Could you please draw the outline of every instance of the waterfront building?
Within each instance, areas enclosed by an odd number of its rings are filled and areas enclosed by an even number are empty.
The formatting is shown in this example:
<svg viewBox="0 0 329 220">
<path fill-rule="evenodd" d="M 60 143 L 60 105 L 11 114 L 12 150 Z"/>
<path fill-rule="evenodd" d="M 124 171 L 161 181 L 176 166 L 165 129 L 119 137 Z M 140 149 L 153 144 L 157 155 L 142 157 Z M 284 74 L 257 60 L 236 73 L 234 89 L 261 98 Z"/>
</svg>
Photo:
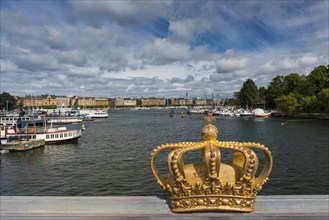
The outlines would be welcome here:
<svg viewBox="0 0 329 220">
<path fill-rule="evenodd" d="M 96 106 L 96 102 L 94 97 L 77 97 L 77 105 L 83 107 L 87 107 Z"/>
<path fill-rule="evenodd" d="M 137 105 L 137 101 L 136 99 L 132 99 L 128 98 L 116 97 L 118 98 L 110 99 L 109 100 L 109 105 L 113 107 L 135 107 Z"/>
<path fill-rule="evenodd" d="M 43 98 L 43 105 L 41 106 L 57 106 L 58 104 L 57 99 L 56 101 L 56 96 L 54 95 L 41 95 Z"/>
<path fill-rule="evenodd" d="M 163 97 L 164 98 L 155 98 L 155 97 L 135 99 L 136 98 L 122 98 L 124 97 L 109 98 L 82 97 L 74 96 L 70 98 L 65 96 L 45 95 L 38 96 L 27 96 L 20 98 L 17 104 L 21 102 L 23 107 L 41 107 L 64 106 L 76 107 L 79 106 L 82 108 L 103 107 L 134 107 L 138 106 L 145 107 L 152 107 L 160 106 L 158 107 L 171 106 L 218 106 L 221 102 L 220 100 L 204 99 L 196 98 L 192 99 L 180 98 L 171 98 L 167 99 Z"/>
<path fill-rule="evenodd" d="M 70 98 L 69 98 L 65 96 L 56 96 L 56 99 L 55 97 L 57 104 L 57 105 L 66 106 L 70 106 Z"/>
<path fill-rule="evenodd" d="M 27 96 L 20 98 L 17 99 L 17 104 L 22 103 L 22 106 L 25 107 L 29 108 L 32 107 L 36 108 L 39 107 L 49 107 L 53 106 L 62 105 L 69 106 L 70 104 L 70 99 L 65 96 L 59 96 L 51 95 L 45 94 L 47 95 L 33 96 Z"/>
<path fill-rule="evenodd" d="M 95 98 L 95 106 L 100 107 L 108 107 L 109 103 L 109 102 L 107 98 Z"/>
<path fill-rule="evenodd" d="M 155 98 L 151 97 L 153 98 L 141 98 L 140 101 L 140 106 L 144 107 L 159 106 L 166 106 L 166 99 L 164 98 Z"/>
<path fill-rule="evenodd" d="M 24 107 L 41 106 L 43 106 L 43 98 L 40 96 L 35 96 L 27 95 L 24 97 L 20 98 L 21 102 L 23 106 Z"/>
<path fill-rule="evenodd" d="M 191 106 L 193 103 L 193 101 L 188 99 L 182 98 L 171 98 L 170 101 L 170 105 L 175 106 Z"/>
<path fill-rule="evenodd" d="M 206 106 L 207 104 L 207 100 L 205 99 L 194 99 L 193 101 L 193 105 L 198 106 Z"/>
<path fill-rule="evenodd" d="M 114 106 L 117 107 L 123 107 L 124 105 L 124 98 L 118 97 L 114 99 Z"/>
<path fill-rule="evenodd" d="M 137 103 L 136 99 L 124 99 L 123 101 L 123 105 L 126 107 L 134 107 L 138 104 Z"/>
</svg>

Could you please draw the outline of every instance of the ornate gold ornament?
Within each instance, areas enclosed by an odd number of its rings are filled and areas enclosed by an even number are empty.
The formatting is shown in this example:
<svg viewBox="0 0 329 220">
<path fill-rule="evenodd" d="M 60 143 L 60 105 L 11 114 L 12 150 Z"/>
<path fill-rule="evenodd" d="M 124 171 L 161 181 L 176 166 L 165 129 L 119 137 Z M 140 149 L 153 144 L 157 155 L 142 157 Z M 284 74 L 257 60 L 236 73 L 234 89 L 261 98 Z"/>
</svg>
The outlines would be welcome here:
<svg viewBox="0 0 329 220">
<path fill-rule="evenodd" d="M 150 157 L 151 169 L 155 177 L 158 184 L 166 191 L 169 198 L 169 205 L 172 212 L 188 212 L 197 211 L 220 210 L 246 212 L 253 212 L 256 194 L 261 190 L 263 185 L 267 180 L 272 168 L 272 159 L 271 152 L 263 145 L 258 143 L 217 141 L 218 131 L 212 123 L 215 119 L 210 113 L 204 120 L 209 123 L 202 130 L 203 141 L 199 142 L 184 142 L 160 145 L 154 149 Z M 160 176 L 156 168 L 155 159 L 156 155 L 163 150 L 169 150 L 167 165 L 169 170 L 169 175 L 167 179 Z M 187 152 L 201 150 L 203 157 L 203 161 L 198 163 L 185 164 L 183 157 Z M 257 155 L 251 148 L 259 149 L 263 151 L 265 156 L 265 163 L 259 176 L 255 176 L 258 168 L 259 162 Z M 226 149 L 233 152 L 233 157 L 230 163 L 221 162 L 222 157 L 221 154 Z"/>
</svg>

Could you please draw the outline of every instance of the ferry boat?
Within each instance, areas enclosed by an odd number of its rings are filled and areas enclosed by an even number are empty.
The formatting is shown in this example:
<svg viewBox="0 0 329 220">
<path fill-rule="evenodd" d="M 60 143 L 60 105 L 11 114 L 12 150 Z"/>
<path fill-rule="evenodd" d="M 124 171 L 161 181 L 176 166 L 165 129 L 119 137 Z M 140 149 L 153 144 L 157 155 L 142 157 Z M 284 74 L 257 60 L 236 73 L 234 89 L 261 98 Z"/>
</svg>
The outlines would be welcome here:
<svg viewBox="0 0 329 220">
<path fill-rule="evenodd" d="M 16 126 L 6 127 L 5 126 L 1 127 L 1 137 L 5 137 L 9 140 L 26 139 L 36 139 L 40 140 L 40 139 L 44 140 L 46 144 L 53 144 L 72 143 L 76 143 L 81 136 L 81 130 L 70 130 L 65 127 L 61 127 L 55 128 L 46 123 L 46 120 L 42 119 L 38 119 L 36 120 L 17 120 Z"/>
<path fill-rule="evenodd" d="M 80 113 L 80 117 L 81 116 L 89 118 L 108 118 L 109 114 L 108 116 L 108 112 L 107 110 L 97 109 L 98 110 L 92 109 L 83 109 L 78 111 Z"/>
</svg>

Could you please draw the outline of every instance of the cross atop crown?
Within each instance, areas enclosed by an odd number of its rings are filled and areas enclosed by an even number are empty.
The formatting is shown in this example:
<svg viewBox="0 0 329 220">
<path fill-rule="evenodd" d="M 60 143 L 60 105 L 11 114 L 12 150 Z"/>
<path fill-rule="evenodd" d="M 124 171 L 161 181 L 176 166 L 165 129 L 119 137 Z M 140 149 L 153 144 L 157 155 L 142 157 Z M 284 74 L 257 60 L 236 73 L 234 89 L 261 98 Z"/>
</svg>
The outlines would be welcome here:
<svg viewBox="0 0 329 220">
<path fill-rule="evenodd" d="M 215 117 L 212 116 L 212 113 L 208 113 L 208 116 L 206 117 L 204 117 L 204 121 L 205 121 L 209 124 L 207 125 L 212 124 L 212 122 L 216 120 Z"/>
</svg>

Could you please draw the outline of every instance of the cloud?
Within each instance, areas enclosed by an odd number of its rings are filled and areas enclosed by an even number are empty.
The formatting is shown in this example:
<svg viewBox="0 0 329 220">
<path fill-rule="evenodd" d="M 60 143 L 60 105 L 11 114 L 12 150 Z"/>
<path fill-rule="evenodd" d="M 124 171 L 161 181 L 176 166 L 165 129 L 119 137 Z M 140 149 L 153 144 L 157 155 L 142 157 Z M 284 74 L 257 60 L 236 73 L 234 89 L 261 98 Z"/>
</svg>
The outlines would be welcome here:
<svg viewBox="0 0 329 220">
<path fill-rule="evenodd" d="M 307 67 L 308 66 L 313 66 L 315 67 L 319 62 L 320 61 L 321 62 L 319 58 L 315 56 L 303 55 L 305 56 L 297 57 L 293 56 L 287 57 L 282 57 L 279 59 L 272 59 L 265 62 L 260 66 L 259 70 L 260 70 L 264 73 L 262 74 L 271 73 L 289 73 L 296 72 L 296 70 L 301 70 Z M 304 73 L 304 71 L 303 71 L 299 73 Z"/>
<path fill-rule="evenodd" d="M 199 34 L 203 33 L 210 30 L 211 26 L 210 23 L 205 20 L 201 19 L 184 19 L 186 20 L 172 21 L 170 23 L 169 30 L 172 38 L 180 41 L 187 42 L 196 40 Z"/>
<path fill-rule="evenodd" d="M 92 25 L 96 27 L 100 27 L 101 26 L 108 21 L 130 26 L 135 25 L 140 25 L 146 22 L 160 18 L 166 15 L 166 11 L 171 7 L 173 1 L 168 1 L 162 0 L 164 1 L 69 1 L 69 2 L 73 9 L 73 15 L 74 19 L 78 20 L 87 20 L 89 25 Z"/>
<path fill-rule="evenodd" d="M 229 73 L 235 72 L 239 70 L 246 69 L 248 65 L 248 61 L 247 58 L 243 57 L 239 57 L 241 58 L 224 58 L 220 59 L 215 62 L 216 66 L 216 71 L 219 73 Z"/>
<path fill-rule="evenodd" d="M 162 65 L 178 61 L 185 61 L 191 58 L 190 46 L 187 44 L 180 43 L 168 40 L 169 39 L 156 39 L 151 43 L 153 44 L 149 44 L 144 47 L 144 54 L 145 62 L 149 64 Z"/>
<path fill-rule="evenodd" d="M 234 91 L 238 91 L 246 78 L 252 78 L 258 86 L 266 86 L 275 75 L 287 75 L 292 72 L 307 74 L 318 65 L 328 65 L 328 43 L 328 1 L 322 1 L 255 1 L 89 1 L 85 1 L 20 1 L 1 1 L 0 23 L 1 27 L 0 39 L 1 91 L 7 91 L 16 95 L 52 93 L 66 95 L 116 97 L 135 96 L 162 96 L 184 97 L 186 91 L 192 96 L 203 97 L 205 93 L 210 94 L 213 90 L 222 97 L 232 96 Z"/>
</svg>

